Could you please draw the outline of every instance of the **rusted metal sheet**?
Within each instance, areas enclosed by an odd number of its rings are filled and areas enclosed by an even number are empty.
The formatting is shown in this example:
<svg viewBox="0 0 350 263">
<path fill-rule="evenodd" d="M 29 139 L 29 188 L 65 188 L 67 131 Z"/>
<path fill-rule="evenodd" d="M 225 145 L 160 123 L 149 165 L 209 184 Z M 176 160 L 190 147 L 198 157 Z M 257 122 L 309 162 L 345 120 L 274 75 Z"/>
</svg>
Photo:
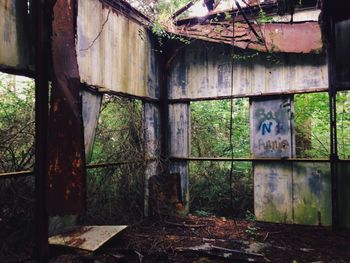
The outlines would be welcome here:
<svg viewBox="0 0 350 263">
<path fill-rule="evenodd" d="M 294 108 L 293 103 L 293 98 L 289 95 L 284 97 L 262 99 L 252 99 L 250 106 L 250 141 L 252 157 L 282 158 L 289 157 L 293 157 L 295 154 L 295 141 L 293 117 Z"/>
<path fill-rule="evenodd" d="M 266 94 L 276 94 L 296 92 L 308 92 L 328 88 L 328 72 L 326 58 L 325 54 L 275 54 L 269 55 L 261 53 L 254 53 L 242 52 L 237 49 L 235 51 L 233 64 L 232 61 L 232 48 L 226 45 L 205 43 L 197 41 L 183 48 L 176 56 L 170 69 L 168 85 L 169 99 L 194 99 L 217 98 L 233 96 L 258 96 Z M 231 83 L 233 80 L 233 90 L 231 95 Z"/>
<path fill-rule="evenodd" d="M 49 215 L 54 215 L 77 214 L 83 212 L 85 208 L 85 190 L 86 180 L 84 142 L 82 112 L 82 106 L 80 94 L 81 85 L 79 81 L 79 73 L 76 59 L 75 44 L 74 13 L 74 1 L 66 0 L 57 0 L 53 9 L 54 19 L 52 25 L 52 44 L 53 78 L 50 107 L 49 126 L 49 143 L 48 156 L 49 160 L 48 169 L 48 211 Z"/>
<path fill-rule="evenodd" d="M 91 160 L 95 138 L 96 130 L 101 106 L 102 98 L 102 94 L 100 93 L 91 92 L 86 90 L 82 90 L 82 112 L 84 127 L 84 133 L 85 151 L 86 161 L 88 162 Z"/>
<path fill-rule="evenodd" d="M 107 90 L 141 97 L 158 98 L 159 94 L 159 87 L 157 57 L 152 37 L 149 31 L 144 26 L 125 15 L 125 12 L 119 10 L 113 6 L 105 4 L 100 1 L 92 0 L 78 0 L 77 35 L 77 41 L 76 46 L 81 82 Z"/>
<path fill-rule="evenodd" d="M 34 67 L 34 39 L 33 34 L 34 30 L 34 21 L 33 10 L 28 10 L 34 6 L 31 0 L 28 6 L 28 1 L 18 0 L 1 0 L 0 3 L 0 59 L 0 70 L 4 70 L 16 74 L 33 75 Z"/>
<path fill-rule="evenodd" d="M 152 159 L 155 158 L 155 160 L 148 162 L 146 168 L 145 172 L 144 207 L 144 215 L 149 215 L 149 198 L 150 192 L 149 181 L 152 176 L 160 175 L 159 159 L 160 151 L 160 113 L 158 105 L 152 103 L 144 102 L 143 105 L 143 110 L 144 132 L 144 145 L 146 154 L 146 158 Z"/>
<path fill-rule="evenodd" d="M 243 22 L 236 23 L 233 31 L 232 20 L 231 21 L 217 22 L 211 23 L 211 19 L 207 23 L 203 23 L 187 26 L 189 25 L 178 26 L 174 31 L 175 34 L 192 38 L 218 43 L 233 44 L 238 47 L 244 49 L 251 49 L 263 52 L 275 52 L 298 53 L 309 53 L 314 52 L 318 53 L 322 51 L 322 41 L 321 30 L 318 22 L 291 23 L 267 23 L 250 27 L 247 23 Z M 259 36 L 263 41 L 258 40 L 253 31 L 252 28 L 256 31 Z"/>
<path fill-rule="evenodd" d="M 336 23 L 335 27 L 336 37 L 335 42 L 336 40 L 335 51 L 335 80 L 338 85 L 346 89 L 350 89 L 350 20 L 344 20 L 344 21 Z"/>
<path fill-rule="evenodd" d="M 169 124 L 168 128 L 169 140 L 168 144 L 169 153 L 169 157 L 175 156 L 180 157 L 188 157 L 190 152 L 190 111 L 188 103 L 180 103 L 178 104 L 173 104 L 169 105 Z M 175 173 L 180 175 L 181 189 L 183 205 L 180 210 L 184 211 L 188 211 L 189 205 L 189 190 L 188 186 L 189 174 L 188 161 L 172 161 L 169 166 L 170 173 Z"/>
<path fill-rule="evenodd" d="M 318 22 L 303 22 L 305 23 L 289 24 L 282 24 L 270 23 L 264 24 L 260 27 L 262 35 L 266 46 L 262 48 L 260 44 L 248 44 L 247 48 L 250 48 L 262 51 L 266 51 L 266 47 L 267 46 L 268 51 L 276 52 L 297 53 L 309 53 L 314 52 L 318 53 L 322 51 L 323 46 L 321 32 Z M 255 26 L 258 31 L 259 27 Z"/>
<path fill-rule="evenodd" d="M 53 236 L 49 238 L 49 244 L 53 245 L 64 246 L 90 251 L 95 251 L 108 241 L 114 237 L 122 231 L 128 226 L 124 225 L 121 225 L 119 226 L 84 226 L 75 228 L 71 231 L 61 234 Z"/>
</svg>

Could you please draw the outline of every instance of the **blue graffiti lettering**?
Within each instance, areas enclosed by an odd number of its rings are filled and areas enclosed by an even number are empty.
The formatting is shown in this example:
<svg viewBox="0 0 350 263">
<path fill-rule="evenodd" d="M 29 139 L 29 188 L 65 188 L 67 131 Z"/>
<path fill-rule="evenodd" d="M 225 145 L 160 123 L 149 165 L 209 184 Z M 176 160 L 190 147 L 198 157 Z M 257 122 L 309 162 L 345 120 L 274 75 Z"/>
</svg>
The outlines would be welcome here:
<svg viewBox="0 0 350 263">
<path fill-rule="evenodd" d="M 261 127 L 262 131 L 262 135 L 265 135 L 267 133 L 271 133 L 271 128 L 273 123 L 271 122 L 267 123 L 269 124 L 263 123 L 262 125 L 262 129 Z"/>
</svg>

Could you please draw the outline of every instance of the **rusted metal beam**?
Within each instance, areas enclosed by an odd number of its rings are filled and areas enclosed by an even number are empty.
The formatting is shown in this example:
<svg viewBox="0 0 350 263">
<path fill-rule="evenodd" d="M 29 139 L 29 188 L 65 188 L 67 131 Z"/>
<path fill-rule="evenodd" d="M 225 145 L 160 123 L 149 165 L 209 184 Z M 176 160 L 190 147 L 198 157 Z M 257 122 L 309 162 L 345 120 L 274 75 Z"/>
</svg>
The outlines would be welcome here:
<svg viewBox="0 0 350 263">
<path fill-rule="evenodd" d="M 248 158 L 250 157 L 244 158 L 245 157 L 241 158 L 219 157 L 186 157 L 188 158 L 182 157 L 176 157 L 174 156 L 169 158 L 172 160 L 177 160 L 198 161 L 213 161 L 228 162 L 232 161 L 239 162 L 251 162 L 255 161 L 262 162 L 330 162 L 330 159 L 310 158 Z M 350 160 L 343 160 L 343 162 L 350 162 Z"/>
<path fill-rule="evenodd" d="M 335 68 L 336 63 L 335 60 L 335 52 L 336 48 L 335 37 L 335 22 L 334 18 L 335 14 L 335 5 L 329 1 L 325 1 L 323 13 L 324 23 L 326 23 L 328 29 L 326 33 L 325 33 L 328 44 L 327 46 L 328 64 L 329 101 L 330 125 L 330 153 L 331 187 L 332 209 L 332 224 L 333 230 L 337 230 L 339 227 L 338 190 L 338 161 L 339 159 L 337 145 L 337 129 L 336 106 L 337 90 L 335 86 L 335 73 L 336 75 Z"/>
<path fill-rule="evenodd" d="M 157 160 L 156 158 L 151 158 L 149 159 L 148 159 L 140 161 L 124 161 L 116 162 L 102 163 L 90 164 L 86 165 L 86 168 L 89 169 L 102 168 L 104 167 L 117 166 L 129 164 L 134 164 L 147 162 L 151 162 Z M 18 171 L 12 172 L 0 173 L 0 179 L 11 178 L 15 178 L 29 176 L 35 175 L 33 170 L 25 170 L 23 171 Z"/>
<path fill-rule="evenodd" d="M 31 175 L 34 175 L 34 171 L 32 170 L 23 170 L 25 171 L 8 172 L 4 173 L 0 173 L 0 179 L 13 178 L 23 177 Z"/>
<path fill-rule="evenodd" d="M 242 157 L 244 158 L 216 157 L 186 157 L 188 158 L 180 157 L 170 157 L 171 160 L 200 161 L 220 161 L 218 162 L 225 161 L 223 162 L 230 161 L 244 162 L 257 161 L 276 161 L 299 162 L 314 162 L 318 163 L 323 162 L 330 162 L 330 159 L 324 158 L 297 158 L 281 159 L 275 158 L 277 159 L 261 158 L 248 158 Z M 94 164 L 90 164 L 85 167 L 88 169 L 93 169 L 107 167 L 123 165 L 139 163 L 156 161 L 158 159 L 154 158 L 155 159 L 149 159 L 144 161 L 136 162 L 127 161 L 123 162 L 102 163 Z M 30 170 L 23 171 L 18 171 L 14 172 L 0 173 L 0 179 L 17 178 L 29 176 L 34 176 L 34 171 Z M 338 159 L 338 163 L 350 163 L 350 159 Z"/>
<path fill-rule="evenodd" d="M 82 111 L 82 103 L 80 93 L 81 86 L 75 46 L 76 24 L 75 9 L 76 5 L 75 1 L 67 0 L 57 0 L 53 8 L 52 37 L 52 51 L 53 73 L 52 90 L 51 94 L 49 128 L 49 145 L 48 156 L 49 160 L 48 193 L 47 197 L 48 203 L 47 207 L 49 215 L 55 215 L 78 214 L 84 212 L 86 205 L 86 181 L 85 158 Z"/>
<path fill-rule="evenodd" d="M 186 11 L 191 7 L 193 6 L 195 1 L 190 1 L 190 2 L 178 10 L 172 15 L 172 19 L 174 19 L 178 17 L 180 15 Z"/>
<path fill-rule="evenodd" d="M 185 98 L 173 99 L 169 99 L 169 103 L 171 104 L 175 103 L 179 103 L 195 101 L 217 100 L 229 99 L 234 98 L 241 98 L 260 97 L 264 97 L 276 95 L 283 95 L 300 94 L 313 93 L 328 92 L 328 88 L 307 88 L 309 89 L 291 90 L 290 90 L 282 92 L 267 92 L 265 93 L 241 94 L 229 96 L 218 96 L 214 97 L 196 98 Z"/>
<path fill-rule="evenodd" d="M 49 39 L 48 30 L 48 19 L 47 12 L 48 4 L 46 0 L 37 0 L 35 4 L 36 30 L 36 51 L 35 98 L 35 166 L 34 170 L 36 175 L 35 178 L 35 258 L 37 263 L 44 263 L 48 262 L 49 251 L 48 244 L 48 225 L 47 202 L 47 183 L 48 169 L 47 165 L 48 139 L 48 103 L 49 95 L 48 58 L 48 43 Z"/>
<path fill-rule="evenodd" d="M 150 97 L 134 95 L 122 92 L 115 91 L 103 88 L 95 87 L 90 87 L 92 88 L 88 88 L 88 89 L 99 93 L 106 94 L 114 96 L 117 96 L 125 98 L 132 99 L 140 100 L 144 102 L 155 103 L 159 103 L 159 99 L 152 98 Z"/>
</svg>

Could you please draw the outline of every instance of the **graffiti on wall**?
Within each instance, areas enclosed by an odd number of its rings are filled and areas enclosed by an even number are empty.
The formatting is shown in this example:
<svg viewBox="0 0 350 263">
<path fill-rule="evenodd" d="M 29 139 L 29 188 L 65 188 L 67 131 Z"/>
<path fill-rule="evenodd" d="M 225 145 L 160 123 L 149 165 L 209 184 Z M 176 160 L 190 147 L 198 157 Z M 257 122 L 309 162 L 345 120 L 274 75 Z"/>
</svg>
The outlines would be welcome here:
<svg viewBox="0 0 350 263">
<path fill-rule="evenodd" d="M 291 131 L 292 123 L 292 100 L 288 97 L 279 97 L 275 99 L 263 100 L 254 100 L 251 104 L 251 138 L 252 154 L 256 157 L 291 157 L 293 152 L 293 147 Z"/>
</svg>

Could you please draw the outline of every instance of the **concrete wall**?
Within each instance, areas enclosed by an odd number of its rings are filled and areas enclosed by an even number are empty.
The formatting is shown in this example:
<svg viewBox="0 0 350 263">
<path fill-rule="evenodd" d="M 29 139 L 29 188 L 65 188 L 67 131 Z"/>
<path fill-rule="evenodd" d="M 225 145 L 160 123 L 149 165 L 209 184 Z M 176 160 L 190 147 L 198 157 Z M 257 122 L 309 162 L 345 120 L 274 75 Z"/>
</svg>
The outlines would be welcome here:
<svg viewBox="0 0 350 263">
<path fill-rule="evenodd" d="M 160 174 L 160 159 L 159 161 L 160 149 L 161 138 L 160 131 L 160 114 L 159 107 L 153 103 L 143 102 L 144 139 L 144 143 L 146 154 L 146 158 L 155 158 L 155 160 L 147 163 L 145 174 L 145 184 L 144 211 L 144 215 L 149 215 L 149 200 L 150 194 L 149 181 L 151 177 L 156 176 Z"/>
<path fill-rule="evenodd" d="M 34 68 L 34 44 L 33 21 L 34 19 L 32 13 L 28 9 L 27 1 L 19 0 L 0 0 L 0 70 L 8 70 L 17 71 L 16 74 L 33 74 Z"/>
<path fill-rule="evenodd" d="M 248 96 L 266 94 L 279 94 L 285 92 L 306 92 L 321 89 L 326 89 L 328 86 L 328 72 L 325 54 L 270 54 L 251 52 L 242 52 L 236 47 L 233 55 L 231 46 L 216 44 L 210 44 L 199 41 L 196 41 L 179 51 L 170 70 L 168 87 L 169 99 L 195 99 L 219 97 L 226 97 L 231 95 L 231 85 L 233 85 L 232 95 L 237 96 Z M 234 54 L 234 60 L 232 65 L 232 58 Z"/>
<path fill-rule="evenodd" d="M 329 163 L 281 162 L 274 162 L 265 163 L 257 162 L 254 163 L 254 200 L 255 214 L 258 220 L 271 222 L 303 224 L 308 225 L 323 225 L 327 226 L 332 224 L 331 217 L 332 213 L 331 200 L 330 167 Z M 292 97 L 283 97 L 252 99 L 250 108 L 251 136 L 251 152 L 254 157 L 278 158 L 289 157 L 295 157 L 295 131 L 293 119 L 294 112 L 293 101 Z"/>
<path fill-rule="evenodd" d="M 143 97 L 158 98 L 159 94 L 159 90 L 157 54 L 155 50 L 153 39 L 149 32 L 144 26 L 116 10 L 106 6 L 101 1 L 93 0 L 78 0 L 78 6 L 77 29 L 77 41 L 76 46 L 81 82 L 94 86 L 117 92 Z"/>
<path fill-rule="evenodd" d="M 169 136 L 168 146 L 169 152 L 169 157 L 189 157 L 190 151 L 190 107 L 189 103 L 178 103 L 169 105 L 169 124 L 168 128 Z M 170 163 L 169 172 L 174 174 L 175 173 L 180 175 L 181 192 L 182 196 L 182 202 L 184 206 L 184 210 L 188 211 L 189 207 L 189 172 L 188 161 L 172 161 Z"/>
</svg>

